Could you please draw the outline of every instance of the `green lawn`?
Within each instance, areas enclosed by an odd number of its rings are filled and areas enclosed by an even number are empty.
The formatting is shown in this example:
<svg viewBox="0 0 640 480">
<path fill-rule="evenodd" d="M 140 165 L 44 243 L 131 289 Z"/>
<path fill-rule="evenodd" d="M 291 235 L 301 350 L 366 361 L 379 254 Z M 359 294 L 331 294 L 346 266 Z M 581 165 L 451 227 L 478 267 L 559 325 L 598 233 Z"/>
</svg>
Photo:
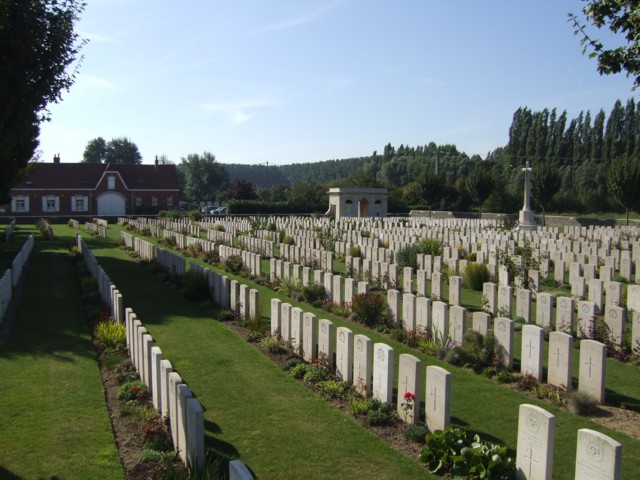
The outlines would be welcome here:
<svg viewBox="0 0 640 480">
<path fill-rule="evenodd" d="M 67 250 L 69 238 L 46 241 L 36 234 L 36 247 L 32 253 L 32 264 L 24 297 L 9 343 L 0 349 L 0 369 L 4 372 L 0 400 L 0 478 L 123 479 L 124 475 L 114 440 L 105 402 L 103 389 L 94 351 L 86 325 L 79 291 Z M 21 238 L 35 229 L 19 225 L 17 239 Z"/>
<path fill-rule="evenodd" d="M 268 316 L 269 297 L 276 296 L 315 313 L 320 318 L 329 318 L 338 326 L 347 326 L 357 333 L 365 334 L 375 342 L 383 342 L 393 347 L 397 353 L 411 353 L 422 360 L 424 366 L 433 364 L 443 366 L 453 373 L 452 417 L 454 423 L 470 425 L 472 429 L 488 437 L 505 443 L 513 450 L 516 445 L 518 407 L 522 403 L 534 403 L 556 415 L 557 423 L 554 457 L 554 478 L 573 478 L 577 430 L 581 428 L 591 428 L 611 436 L 623 444 L 623 478 L 640 478 L 640 442 L 557 408 L 514 392 L 485 378 L 440 362 L 431 357 L 397 343 L 362 326 L 287 299 L 251 282 L 242 280 L 260 291 L 262 313 Z M 200 345 L 210 323 L 207 319 L 192 333 L 192 320 L 184 321 L 175 307 L 168 307 L 164 313 L 158 313 L 154 303 L 144 299 L 159 288 L 155 280 L 149 280 L 146 288 L 141 277 L 128 269 L 119 273 L 126 265 L 124 254 L 109 248 L 108 242 L 99 241 L 105 247 L 99 250 L 100 260 L 116 283 L 133 284 L 135 294 L 131 301 L 132 306 L 145 323 L 151 322 L 149 328 L 163 350 L 172 348 L 170 359 L 181 358 L 178 369 L 184 368 L 187 380 L 199 396 L 211 379 L 212 372 L 219 370 L 208 366 L 232 368 L 236 371 L 237 357 L 228 354 L 229 346 L 237 342 L 229 332 L 215 334 L 230 338 L 215 353 L 220 363 L 212 359 L 204 366 L 194 359 L 195 354 L 190 351 L 173 350 L 172 344 L 177 344 L 179 337 L 193 335 L 183 344 L 187 346 Z M 638 369 L 608 360 L 607 394 L 611 399 L 621 396 L 631 399 L 640 399 L 640 374 Z M 222 416 L 229 407 L 236 413 L 242 410 L 248 417 L 259 418 L 270 413 L 259 408 L 263 403 L 250 401 L 236 407 L 227 405 L 220 407 Z M 229 431 L 223 428 L 223 435 L 233 435 L 233 443 L 253 468 L 253 459 L 245 449 L 253 450 L 257 448 L 255 440 L 247 443 L 242 434 L 236 439 L 233 426 L 229 425 Z M 215 401 L 222 401 L 232 389 L 231 400 L 239 393 L 221 380 Z M 479 305 L 479 293 L 464 290 L 463 303 L 467 306 Z M 285 381 L 287 397 L 298 396 L 297 383 Z M 112 226 L 109 233 L 112 238 L 117 238 L 118 227 Z M 516 361 L 519 360 L 519 337 L 516 337 Z M 264 360 L 258 355 L 250 365 L 261 364 Z M 271 425 L 271 429 L 279 429 L 281 420 L 278 416 L 277 425 Z M 280 386 L 276 395 L 279 399 L 283 394 Z M 277 372 L 275 378 L 286 377 L 283 373 Z M 577 376 L 577 351 L 574 362 Z M 267 433 L 260 429 L 260 438 Z M 307 395 L 303 388 L 299 395 Z M 162 299 L 167 295 L 163 289 Z M 158 303 L 161 296 L 156 293 Z M 351 420 L 344 418 L 345 424 Z"/>
<path fill-rule="evenodd" d="M 260 479 L 288 479 L 423 478 L 427 476 L 425 470 L 416 461 L 398 453 L 376 436 L 361 428 L 354 420 L 338 411 L 281 370 L 250 345 L 222 324 L 207 317 L 198 305 L 189 302 L 178 292 L 170 288 L 145 268 L 132 261 L 124 251 L 112 248 L 114 243 L 91 237 L 87 241 L 100 264 L 123 295 L 125 307 L 132 307 L 163 352 L 163 358 L 169 359 L 205 409 L 205 426 L 210 447 L 224 454 L 235 454 L 253 470 Z"/>
</svg>

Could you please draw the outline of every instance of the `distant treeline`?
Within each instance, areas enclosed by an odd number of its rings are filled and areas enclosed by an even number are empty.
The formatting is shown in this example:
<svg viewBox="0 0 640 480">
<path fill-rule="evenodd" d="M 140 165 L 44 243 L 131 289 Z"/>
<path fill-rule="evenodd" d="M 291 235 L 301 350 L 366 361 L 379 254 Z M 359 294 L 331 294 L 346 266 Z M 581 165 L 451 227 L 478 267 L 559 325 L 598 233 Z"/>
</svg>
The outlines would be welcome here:
<svg viewBox="0 0 640 480">
<path fill-rule="evenodd" d="M 388 187 L 390 194 L 390 212 L 402 212 L 414 207 L 424 207 L 417 184 L 438 167 L 439 177 L 445 185 L 442 193 L 431 207 L 435 209 L 463 211 L 480 208 L 484 211 L 503 212 L 516 212 L 522 205 L 523 166 L 528 159 L 533 167 L 549 161 L 561 175 L 560 187 L 546 211 L 576 212 L 581 213 L 619 210 L 606 191 L 605 175 L 607 167 L 612 160 L 625 157 L 637 159 L 640 155 L 640 106 L 631 97 L 624 106 L 618 99 L 608 116 L 601 109 L 593 118 L 590 111 L 582 112 L 575 118 L 569 119 L 565 110 L 559 114 L 556 109 L 537 111 L 522 107 L 515 112 L 509 131 L 509 143 L 488 153 L 485 158 L 460 152 L 455 145 L 437 145 L 433 142 L 423 146 L 411 147 L 403 144 L 398 147 L 387 144 L 381 153 L 374 151 L 370 156 L 286 165 L 257 165 L 223 164 L 229 174 L 229 182 L 239 179 L 249 180 L 258 190 L 277 190 L 278 196 L 274 201 L 291 201 L 287 196 L 290 187 L 296 185 L 299 194 L 301 184 L 315 185 L 315 192 L 334 186 L 375 187 Z M 485 170 L 491 178 L 484 188 L 491 188 L 478 206 L 477 186 L 470 189 L 470 177 L 477 178 L 476 169 Z M 324 198 L 309 198 L 315 204 L 323 203 Z M 261 198 L 269 202 L 269 192 L 264 192 Z"/>
</svg>

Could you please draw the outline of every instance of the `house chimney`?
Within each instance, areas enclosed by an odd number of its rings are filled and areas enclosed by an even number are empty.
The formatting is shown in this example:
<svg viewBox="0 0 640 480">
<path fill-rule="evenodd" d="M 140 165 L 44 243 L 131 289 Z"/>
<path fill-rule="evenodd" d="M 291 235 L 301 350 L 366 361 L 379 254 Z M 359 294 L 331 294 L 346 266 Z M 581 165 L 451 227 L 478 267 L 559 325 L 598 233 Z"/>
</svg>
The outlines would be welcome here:
<svg viewBox="0 0 640 480">
<path fill-rule="evenodd" d="M 159 165 L 158 157 L 156 154 L 155 159 L 155 163 L 154 161 L 155 169 L 157 172 L 159 168 L 158 169 Z"/>
<path fill-rule="evenodd" d="M 55 164 L 59 164 L 60 162 L 60 154 L 55 154 L 57 155 L 54 155 L 53 159 L 53 163 Z"/>
</svg>

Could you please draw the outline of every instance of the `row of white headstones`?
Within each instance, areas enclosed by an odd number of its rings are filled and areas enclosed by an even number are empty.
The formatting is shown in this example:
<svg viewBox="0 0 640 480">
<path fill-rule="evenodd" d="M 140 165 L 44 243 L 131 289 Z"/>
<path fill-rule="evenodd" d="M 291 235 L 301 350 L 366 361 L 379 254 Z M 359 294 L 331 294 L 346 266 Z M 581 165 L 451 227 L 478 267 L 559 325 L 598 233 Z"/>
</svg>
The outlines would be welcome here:
<svg viewBox="0 0 640 480">
<path fill-rule="evenodd" d="M 163 358 L 161 349 L 155 343 L 153 338 L 131 308 L 124 308 L 123 319 L 119 318 L 124 304 L 123 297 L 98 263 L 95 257 L 81 237 L 77 235 L 77 245 L 80 249 L 89 270 L 96 278 L 99 288 L 102 299 L 114 314 L 114 319 L 125 322 L 127 346 L 132 363 L 143 382 L 150 392 L 154 407 L 162 416 L 169 418 L 171 434 L 174 448 L 185 464 L 202 468 L 205 463 L 204 426 L 204 411 L 202 405 L 193 396 L 191 391 L 169 360 Z M 229 478 L 236 480 L 252 480 L 253 476 L 244 464 L 239 460 L 229 461 Z"/>
</svg>

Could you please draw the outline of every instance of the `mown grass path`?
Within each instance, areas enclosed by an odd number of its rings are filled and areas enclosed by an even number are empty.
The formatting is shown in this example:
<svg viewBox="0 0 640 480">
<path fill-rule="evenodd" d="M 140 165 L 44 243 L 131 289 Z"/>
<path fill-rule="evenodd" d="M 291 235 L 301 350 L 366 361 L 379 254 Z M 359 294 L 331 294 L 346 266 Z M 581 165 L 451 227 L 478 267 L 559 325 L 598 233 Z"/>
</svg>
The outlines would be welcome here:
<svg viewBox="0 0 640 480">
<path fill-rule="evenodd" d="M 397 452 L 376 436 L 363 429 L 352 419 L 336 410 L 297 381 L 283 372 L 269 360 L 222 324 L 205 315 L 204 311 L 150 273 L 148 269 L 133 262 L 124 251 L 114 248 L 112 242 L 88 237 L 88 242 L 98 261 L 123 295 L 125 307 L 131 307 L 163 351 L 163 358 L 169 359 L 205 409 L 205 428 L 211 447 L 224 454 L 236 454 L 262 479 L 353 479 L 428 478 L 426 470 L 415 461 Z"/>
<path fill-rule="evenodd" d="M 35 234 L 36 245 L 32 255 L 32 263 L 20 310 L 15 320 L 9 342 L 0 349 L 0 370 L 2 374 L 2 388 L 0 392 L 0 478 L 123 479 L 124 475 L 114 440 L 95 354 L 85 320 L 80 295 L 67 249 L 70 237 L 44 241 L 35 229 L 19 225 L 19 238 L 26 238 L 25 232 Z"/>
</svg>

